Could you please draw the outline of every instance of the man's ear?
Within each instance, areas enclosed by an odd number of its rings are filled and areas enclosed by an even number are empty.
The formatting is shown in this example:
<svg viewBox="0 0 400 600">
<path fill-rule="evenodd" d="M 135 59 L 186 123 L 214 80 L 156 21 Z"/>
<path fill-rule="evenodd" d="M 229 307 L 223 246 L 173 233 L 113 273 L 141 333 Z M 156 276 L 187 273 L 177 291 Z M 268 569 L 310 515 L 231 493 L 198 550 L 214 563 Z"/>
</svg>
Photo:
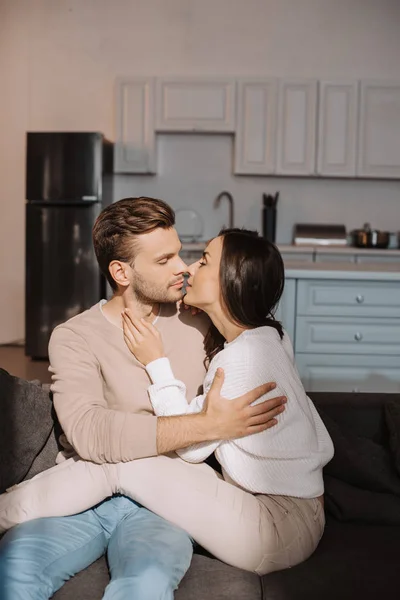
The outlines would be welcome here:
<svg viewBox="0 0 400 600">
<path fill-rule="evenodd" d="M 109 265 L 109 271 L 112 277 L 117 284 L 123 287 L 128 287 L 131 282 L 131 267 L 126 263 L 117 260 L 113 260 Z"/>
</svg>

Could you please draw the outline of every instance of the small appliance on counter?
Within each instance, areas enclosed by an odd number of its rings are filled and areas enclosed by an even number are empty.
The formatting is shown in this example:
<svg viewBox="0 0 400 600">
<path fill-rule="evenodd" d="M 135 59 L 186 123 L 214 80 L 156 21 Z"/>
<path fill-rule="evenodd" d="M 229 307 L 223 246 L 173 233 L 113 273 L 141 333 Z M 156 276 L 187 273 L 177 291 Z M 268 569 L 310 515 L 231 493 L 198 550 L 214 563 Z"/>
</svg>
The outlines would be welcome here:
<svg viewBox="0 0 400 600">
<path fill-rule="evenodd" d="M 347 237 L 345 225 L 339 224 L 295 224 L 293 231 L 293 244 L 300 246 L 338 246 L 340 247 L 347 246 Z"/>
<path fill-rule="evenodd" d="M 350 232 L 351 238 L 351 242 L 353 246 L 361 248 L 371 248 L 384 249 L 389 247 L 390 239 L 390 232 L 386 231 L 382 231 L 375 229 L 371 229 L 370 224 L 365 222 L 363 229 L 355 229 Z"/>
<path fill-rule="evenodd" d="M 273 196 L 268 194 L 263 194 L 262 222 L 262 236 L 272 242 L 275 242 L 276 232 L 277 204 L 279 197 L 279 191 Z"/>
</svg>

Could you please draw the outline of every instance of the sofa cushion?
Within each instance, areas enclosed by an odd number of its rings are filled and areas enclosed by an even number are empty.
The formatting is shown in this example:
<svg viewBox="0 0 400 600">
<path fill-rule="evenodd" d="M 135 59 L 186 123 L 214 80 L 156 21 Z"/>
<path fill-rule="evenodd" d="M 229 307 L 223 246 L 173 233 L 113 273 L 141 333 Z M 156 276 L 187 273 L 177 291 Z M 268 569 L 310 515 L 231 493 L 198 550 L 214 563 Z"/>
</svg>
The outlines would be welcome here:
<svg viewBox="0 0 400 600">
<path fill-rule="evenodd" d="M 320 407 L 320 415 L 332 439 L 334 446 L 334 456 L 324 469 L 324 475 L 328 475 L 341 480 L 356 487 L 376 492 L 396 494 L 400 496 L 400 479 L 394 465 L 391 453 L 387 444 L 385 446 L 365 437 L 356 434 L 343 424 L 339 424 Z"/>
<path fill-rule="evenodd" d="M 195 554 L 193 558 L 192 564 L 175 595 L 175 600 L 257 600 L 261 599 L 261 580 L 257 575 L 229 566 L 216 559 L 201 555 Z"/>
<path fill-rule="evenodd" d="M 389 433 L 389 443 L 397 472 L 400 476 L 400 403 L 392 401 L 390 401 L 385 404 L 385 415 Z"/>
<path fill-rule="evenodd" d="M 261 600 L 261 582 L 259 577 L 250 573 L 231 567 L 215 559 L 195 554 L 190 568 L 174 596 L 176 600 Z M 103 596 L 105 587 L 109 581 L 106 560 L 101 558 L 69 581 L 53 596 L 53 600 L 100 600 Z"/>
<path fill-rule="evenodd" d="M 370 439 L 380 444 L 387 443 L 387 429 L 383 407 L 387 401 L 392 400 L 400 402 L 400 394 L 374 393 L 332 392 L 310 392 L 309 395 L 318 410 L 322 410 L 339 424 L 344 426 L 356 435 Z"/>
<path fill-rule="evenodd" d="M 58 439 L 55 428 L 53 428 L 43 448 L 36 457 L 24 479 L 27 480 L 44 471 L 55 466 L 56 462 L 56 458 L 60 448 L 58 443 Z"/>
<path fill-rule="evenodd" d="M 11 375 L 5 369 L 0 369 L 0 410 L 1 414 L 0 425 L 0 493 L 4 492 L 7 488 L 22 481 L 27 474 L 36 458 L 47 442 L 53 427 L 53 421 L 51 411 L 51 402 L 48 389 L 43 389 L 39 382 L 30 382 Z"/>
<path fill-rule="evenodd" d="M 384 408 L 390 398 L 394 406 L 400 407 L 400 396 L 384 394 L 364 394 L 356 398 L 347 394 L 335 394 L 312 394 L 311 396 L 331 436 L 335 449 L 334 458 L 325 466 L 324 473 L 326 511 L 339 520 L 367 522 L 378 525 L 391 524 L 400 525 L 400 480 L 388 441 L 388 432 Z"/>
<path fill-rule="evenodd" d="M 364 600 L 375 600 L 379 598 L 393 600 L 399 598 L 400 527 L 379 526 L 342 523 L 329 519 L 324 535 L 315 553 L 305 562 L 291 569 L 266 575 L 262 578 L 263 600 L 346 600 L 353 600 L 357 598 Z"/>
<path fill-rule="evenodd" d="M 339 479 L 325 475 L 324 479 L 325 485 L 325 505 L 326 511 L 340 521 L 355 521 L 380 525 L 396 525 L 400 526 L 400 496 L 395 494 L 378 492 L 360 488 L 347 483 Z"/>
<path fill-rule="evenodd" d="M 61 589 L 52 596 L 52 600 L 101 600 L 104 594 L 104 590 L 109 581 L 108 571 L 106 561 L 104 556 L 66 582 Z"/>
</svg>

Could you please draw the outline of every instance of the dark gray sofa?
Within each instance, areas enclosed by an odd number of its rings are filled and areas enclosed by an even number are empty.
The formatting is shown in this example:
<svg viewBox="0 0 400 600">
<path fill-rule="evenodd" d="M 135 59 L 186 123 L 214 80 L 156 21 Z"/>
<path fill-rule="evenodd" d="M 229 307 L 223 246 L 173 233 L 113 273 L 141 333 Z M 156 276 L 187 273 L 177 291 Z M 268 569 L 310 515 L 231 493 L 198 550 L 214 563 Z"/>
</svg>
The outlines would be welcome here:
<svg viewBox="0 0 400 600">
<path fill-rule="evenodd" d="M 325 472 L 327 521 L 325 534 L 317 550 L 311 558 L 297 567 L 261 577 L 228 566 L 213 558 L 200 548 L 196 548 L 191 566 L 175 595 L 176 600 L 318 600 L 376 599 L 381 596 L 387 599 L 400 598 L 400 480 L 397 470 L 400 454 L 396 455 L 397 442 L 395 430 L 388 428 L 388 402 L 400 415 L 400 394 L 391 395 L 316 393 L 310 394 L 339 448 L 336 456 Z M 54 596 L 55 600 L 100 600 L 108 580 L 106 560 L 102 558 L 69 581 Z M 29 477 L 53 461 L 56 447 L 53 428 L 41 452 L 27 473 Z M 11 411 L 2 405 L 5 401 L 0 388 L 0 409 L 4 419 L 11 418 Z M 49 418 L 41 415 L 42 422 L 49 424 Z M 5 463 L 0 460 L 0 475 Z"/>
</svg>

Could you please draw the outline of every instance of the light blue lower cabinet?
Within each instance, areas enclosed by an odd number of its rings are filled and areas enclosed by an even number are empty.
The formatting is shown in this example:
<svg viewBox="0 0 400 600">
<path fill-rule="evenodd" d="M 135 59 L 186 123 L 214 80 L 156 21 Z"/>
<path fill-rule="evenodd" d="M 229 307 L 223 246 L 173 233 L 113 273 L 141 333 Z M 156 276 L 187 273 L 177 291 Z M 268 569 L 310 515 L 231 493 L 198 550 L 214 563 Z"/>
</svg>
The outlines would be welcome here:
<svg viewBox="0 0 400 600">
<path fill-rule="evenodd" d="M 400 356 L 327 354 L 296 353 L 296 363 L 302 381 L 306 391 L 369 392 L 400 392 Z"/>
<path fill-rule="evenodd" d="M 295 333 L 296 311 L 296 279 L 286 279 L 283 295 L 276 311 L 275 316 L 277 320 L 281 321 L 292 342 L 293 347 L 295 347 Z"/>
</svg>

